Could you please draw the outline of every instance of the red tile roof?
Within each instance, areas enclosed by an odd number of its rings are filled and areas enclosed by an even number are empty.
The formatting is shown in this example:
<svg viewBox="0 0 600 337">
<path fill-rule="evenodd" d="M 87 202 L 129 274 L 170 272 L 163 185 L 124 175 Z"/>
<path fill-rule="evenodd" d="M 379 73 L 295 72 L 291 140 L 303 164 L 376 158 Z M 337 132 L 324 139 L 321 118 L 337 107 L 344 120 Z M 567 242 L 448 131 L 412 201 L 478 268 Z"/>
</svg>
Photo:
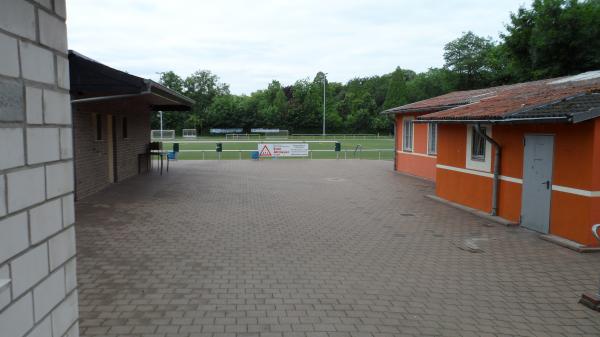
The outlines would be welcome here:
<svg viewBox="0 0 600 337">
<path fill-rule="evenodd" d="M 523 111 L 586 93 L 600 92 L 600 71 L 595 71 L 573 76 L 564 77 L 477 90 L 455 92 L 388 110 L 387 113 L 403 113 L 419 111 L 425 112 L 429 111 L 434 112 L 418 117 L 422 120 L 472 120 L 503 119 L 511 115 L 519 113 L 520 118 L 524 118 Z"/>
</svg>

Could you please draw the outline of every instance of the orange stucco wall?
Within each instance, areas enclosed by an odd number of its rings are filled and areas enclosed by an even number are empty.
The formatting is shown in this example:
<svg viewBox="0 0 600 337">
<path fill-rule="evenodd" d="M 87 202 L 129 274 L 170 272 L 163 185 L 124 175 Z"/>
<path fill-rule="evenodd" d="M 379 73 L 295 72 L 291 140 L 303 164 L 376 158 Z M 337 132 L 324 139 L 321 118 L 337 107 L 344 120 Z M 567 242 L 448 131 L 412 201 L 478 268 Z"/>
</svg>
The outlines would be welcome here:
<svg viewBox="0 0 600 337">
<path fill-rule="evenodd" d="M 395 169 L 400 172 L 408 174 L 429 180 L 435 181 L 436 175 L 436 157 L 428 155 L 428 124 L 413 123 L 413 152 L 403 152 L 403 117 L 407 116 L 411 116 L 415 117 L 422 114 L 417 115 L 396 115 L 396 156 Z"/>
<path fill-rule="evenodd" d="M 555 136 L 553 175 L 553 185 L 574 188 L 586 191 L 600 191 L 600 121 L 590 121 L 577 124 L 548 124 L 538 125 L 532 124 L 492 126 L 492 137 L 502 145 L 501 175 L 522 180 L 523 172 L 523 139 L 526 134 L 551 134 Z M 591 224 L 600 223 L 600 197 L 581 196 L 554 190 L 552 194 L 550 221 L 550 233 L 587 245 L 598 245 L 591 233 Z M 488 212 L 491 208 L 492 178 L 473 174 L 473 172 L 459 172 L 438 168 L 436 172 L 436 193 L 442 198 Z M 466 141 L 467 125 L 441 124 L 438 128 L 438 150 L 437 163 L 461 169 L 466 169 Z M 499 216 L 518 223 L 521 213 L 522 184 L 501 180 L 499 192 Z"/>
</svg>

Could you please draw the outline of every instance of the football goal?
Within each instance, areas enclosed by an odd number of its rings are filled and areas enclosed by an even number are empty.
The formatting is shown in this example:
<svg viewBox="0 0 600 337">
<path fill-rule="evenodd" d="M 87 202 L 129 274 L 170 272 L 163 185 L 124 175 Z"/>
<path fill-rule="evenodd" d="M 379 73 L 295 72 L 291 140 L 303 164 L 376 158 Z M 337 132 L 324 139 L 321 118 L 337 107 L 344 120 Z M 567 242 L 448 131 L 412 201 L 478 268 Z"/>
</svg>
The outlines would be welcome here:
<svg viewBox="0 0 600 337">
<path fill-rule="evenodd" d="M 265 135 L 265 139 L 269 139 L 273 140 L 280 139 L 289 139 L 289 131 L 287 130 L 279 130 L 276 132 L 266 132 Z"/>
<path fill-rule="evenodd" d="M 197 130 L 195 129 L 183 129 L 182 132 L 182 137 L 185 138 L 196 138 L 197 136 Z"/>
<path fill-rule="evenodd" d="M 261 135 L 259 134 L 249 133 L 251 134 L 248 133 L 244 134 L 226 134 L 225 136 L 226 140 L 259 140 L 261 139 Z"/>
<path fill-rule="evenodd" d="M 151 130 L 151 138 L 154 139 L 162 139 L 160 140 L 167 139 L 175 139 L 175 130 Z"/>
</svg>

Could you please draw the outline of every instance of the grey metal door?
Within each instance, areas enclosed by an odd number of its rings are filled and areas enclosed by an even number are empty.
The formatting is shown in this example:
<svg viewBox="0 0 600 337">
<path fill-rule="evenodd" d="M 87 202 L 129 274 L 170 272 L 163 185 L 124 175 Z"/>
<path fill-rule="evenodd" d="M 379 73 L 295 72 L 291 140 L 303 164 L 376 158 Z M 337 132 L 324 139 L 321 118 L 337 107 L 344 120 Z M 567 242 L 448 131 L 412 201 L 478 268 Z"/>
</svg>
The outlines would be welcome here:
<svg viewBox="0 0 600 337">
<path fill-rule="evenodd" d="M 526 135 L 524 143 L 524 158 L 521 225 L 527 228 L 543 233 L 549 233 L 550 204 L 551 200 L 553 161 L 554 137 L 550 135 Z"/>
</svg>

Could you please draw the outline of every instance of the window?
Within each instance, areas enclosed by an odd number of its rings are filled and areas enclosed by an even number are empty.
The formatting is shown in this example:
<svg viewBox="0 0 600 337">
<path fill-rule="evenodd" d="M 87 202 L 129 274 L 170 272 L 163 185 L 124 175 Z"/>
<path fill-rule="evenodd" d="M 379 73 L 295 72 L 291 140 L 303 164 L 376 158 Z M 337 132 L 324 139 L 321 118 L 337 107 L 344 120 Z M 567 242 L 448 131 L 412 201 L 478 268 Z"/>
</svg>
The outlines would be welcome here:
<svg viewBox="0 0 600 337">
<path fill-rule="evenodd" d="M 128 137 L 128 124 L 127 117 L 123 117 L 122 122 L 122 137 L 123 139 L 127 139 Z"/>
<path fill-rule="evenodd" d="M 429 123 L 428 126 L 428 154 L 432 155 L 436 155 L 437 153 L 437 137 L 438 125 L 435 123 Z"/>
<path fill-rule="evenodd" d="M 95 114 L 95 123 L 96 135 L 96 139 L 97 141 L 101 141 L 102 139 L 102 115 L 100 114 Z"/>
<path fill-rule="evenodd" d="M 475 161 L 485 161 L 486 157 L 486 143 L 487 143 L 486 139 L 477 132 L 475 127 L 473 127 L 471 145 L 471 159 Z M 487 134 L 485 126 L 480 128 L 482 133 Z"/>
<path fill-rule="evenodd" d="M 403 120 L 403 150 L 408 152 L 412 152 L 413 150 L 413 123 L 412 118 L 406 117 Z"/>
</svg>

